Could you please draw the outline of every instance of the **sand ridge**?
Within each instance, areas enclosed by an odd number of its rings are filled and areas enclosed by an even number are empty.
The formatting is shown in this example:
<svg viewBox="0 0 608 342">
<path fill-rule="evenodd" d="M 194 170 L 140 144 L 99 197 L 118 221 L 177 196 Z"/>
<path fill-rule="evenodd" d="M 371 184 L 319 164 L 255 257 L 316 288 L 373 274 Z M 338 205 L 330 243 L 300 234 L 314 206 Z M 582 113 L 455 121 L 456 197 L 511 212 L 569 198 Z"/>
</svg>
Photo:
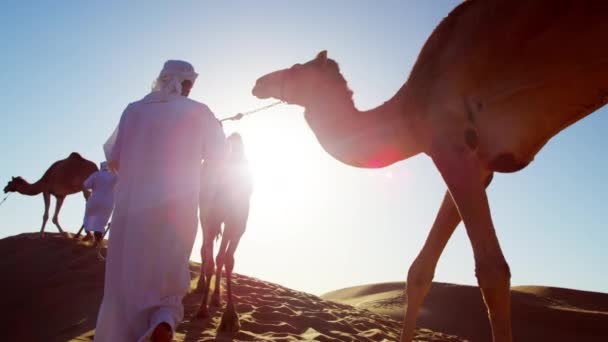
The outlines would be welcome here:
<svg viewBox="0 0 608 342">
<path fill-rule="evenodd" d="M 83 243 L 54 234 L 48 234 L 46 239 L 38 239 L 36 233 L 18 235 L 0 240 L 0 271 L 4 281 L 0 282 L 0 304 L 3 309 L 0 321 L 0 341 L 92 341 L 96 319 L 103 292 L 103 277 L 105 265 L 97 259 L 96 251 Z M 223 309 L 210 307 L 210 318 L 204 320 L 192 319 L 200 300 L 200 294 L 190 293 L 184 298 L 185 320 L 177 328 L 175 341 L 397 341 L 400 331 L 400 323 L 392 318 L 348 305 L 325 300 L 319 297 L 254 278 L 235 274 L 233 289 L 241 322 L 241 330 L 235 334 L 218 335 L 216 331 Z M 464 341 L 459 338 L 421 328 L 416 335 L 416 341 Z M 190 267 L 191 271 L 192 285 L 196 284 L 200 264 L 192 263 Z"/>
<path fill-rule="evenodd" d="M 608 341 L 608 294 L 543 286 L 514 286 L 512 290 L 512 313 L 514 341 Z M 451 334 L 473 341 L 491 341 L 491 331 L 481 293 L 477 287 L 440 283 L 433 283 L 430 291 L 423 305 L 418 321 L 418 326 Z M 404 292 L 405 282 L 395 282 L 351 287 L 330 292 L 321 296 L 322 298 L 351 305 L 385 315 L 399 321 L 403 319 L 406 300 Z"/>
</svg>

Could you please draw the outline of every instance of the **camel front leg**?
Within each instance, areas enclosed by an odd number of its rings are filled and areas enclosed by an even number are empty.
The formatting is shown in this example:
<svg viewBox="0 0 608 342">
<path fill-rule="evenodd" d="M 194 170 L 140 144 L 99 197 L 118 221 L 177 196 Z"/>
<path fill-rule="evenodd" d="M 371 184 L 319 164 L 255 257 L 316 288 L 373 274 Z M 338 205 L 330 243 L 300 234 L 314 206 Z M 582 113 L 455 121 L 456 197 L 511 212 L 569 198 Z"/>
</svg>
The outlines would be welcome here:
<svg viewBox="0 0 608 342">
<path fill-rule="evenodd" d="M 453 232 L 461 220 L 457 209 L 449 193 L 446 191 L 440 208 L 430 232 L 422 249 L 415 260 L 410 267 L 407 278 L 406 286 L 407 304 L 401 339 L 402 342 L 408 342 L 412 341 L 414 337 L 417 319 L 420 308 L 430 288 L 438 260 Z"/>
<path fill-rule="evenodd" d="M 40 232 L 40 237 L 43 238 L 44 236 L 44 232 L 46 224 L 48 220 L 48 215 L 50 203 L 50 194 L 46 192 L 43 192 L 43 198 L 45 207 L 42 224 Z"/>
<path fill-rule="evenodd" d="M 85 202 L 87 202 L 89 197 L 90 197 L 91 192 L 89 192 L 89 191 L 85 189 L 81 191 L 85 200 Z M 74 238 L 77 239 L 79 238 L 81 234 L 84 229 L 84 223 L 83 223 L 80 228 L 77 232 Z M 86 215 L 86 206 L 85 208 L 85 217 Z"/>
<path fill-rule="evenodd" d="M 84 224 L 82 224 L 82 225 L 74 237 L 76 239 L 78 239 L 80 236 L 84 228 Z"/>
<path fill-rule="evenodd" d="M 62 228 L 59 223 L 58 216 L 65 198 L 65 196 L 55 196 L 56 198 L 56 204 L 54 214 L 52 220 L 53 224 L 58 228 L 59 232 L 63 234 L 64 232 Z"/>
<path fill-rule="evenodd" d="M 438 150 L 432 157 L 446 183 L 465 225 L 467 233 L 472 245 L 475 261 L 475 272 L 488 310 L 494 342 L 512 342 L 510 299 L 510 271 L 499 244 L 492 220 L 486 192 L 484 186 L 484 179 L 488 176 L 488 172 L 483 169 L 476 156 L 465 149 Z"/>
<path fill-rule="evenodd" d="M 406 284 L 407 304 L 401 339 L 402 342 L 409 342 L 413 340 L 419 311 L 430 288 L 436 267 L 439 259 L 447 243 L 451 237 L 455 229 L 461 221 L 460 215 L 449 192 L 450 191 L 446 191 L 438 213 L 428 236 L 422 249 L 415 260 L 410 267 Z M 492 174 L 486 180 L 486 187 L 491 183 Z"/>
</svg>

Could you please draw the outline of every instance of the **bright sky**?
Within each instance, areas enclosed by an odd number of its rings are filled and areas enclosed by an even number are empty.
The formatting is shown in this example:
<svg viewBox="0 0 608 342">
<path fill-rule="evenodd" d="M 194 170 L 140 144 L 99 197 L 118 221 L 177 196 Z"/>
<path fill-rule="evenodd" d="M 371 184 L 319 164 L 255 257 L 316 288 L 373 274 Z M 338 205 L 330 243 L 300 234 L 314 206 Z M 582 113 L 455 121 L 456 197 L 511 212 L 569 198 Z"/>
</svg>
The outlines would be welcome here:
<svg viewBox="0 0 608 342">
<path fill-rule="evenodd" d="M 101 146 L 116 124 L 125 105 L 145 95 L 166 58 L 191 60 L 200 74 L 191 97 L 207 104 L 221 118 L 269 103 L 255 99 L 250 93 L 257 76 L 313 58 L 319 50 L 327 49 L 330 57 L 339 62 L 360 109 L 374 108 L 393 95 L 405 80 L 422 45 L 434 27 L 460 1 L 243 1 L 224 1 L 144 2 L 105 1 L 101 2 L 3 1 L 0 5 L 0 39 L 3 43 L 0 99 L 2 120 L 0 181 L 4 183 L 17 174 L 32 182 L 38 179 L 50 164 L 75 150 L 94 162 L 103 159 Z M 236 271 L 296 289 L 318 294 L 338 288 L 366 283 L 404 280 L 408 269 L 426 237 L 446 187 L 429 158 L 422 155 L 381 170 L 353 169 L 332 159 L 320 147 L 304 122 L 301 107 L 281 106 L 226 126 L 227 133 L 238 130 L 244 137 L 256 181 L 248 228 L 237 252 Z M 552 140 L 528 168 L 516 174 L 496 175 L 489 192 L 495 225 L 505 254 L 512 268 L 512 285 L 539 284 L 608 292 L 607 212 L 608 192 L 605 131 L 608 127 L 608 113 L 604 108 Z M 0 208 L 0 237 L 39 230 L 43 210 L 42 196 L 12 195 Z M 436 281 L 475 284 L 473 255 L 462 225 L 451 240 L 436 270 Z M 75 232 L 81 223 L 85 200 L 78 194 L 67 198 L 60 220 L 69 231 Z M 200 233 L 192 257 L 199 261 Z M 57 231 L 50 221 L 46 231 Z"/>
</svg>

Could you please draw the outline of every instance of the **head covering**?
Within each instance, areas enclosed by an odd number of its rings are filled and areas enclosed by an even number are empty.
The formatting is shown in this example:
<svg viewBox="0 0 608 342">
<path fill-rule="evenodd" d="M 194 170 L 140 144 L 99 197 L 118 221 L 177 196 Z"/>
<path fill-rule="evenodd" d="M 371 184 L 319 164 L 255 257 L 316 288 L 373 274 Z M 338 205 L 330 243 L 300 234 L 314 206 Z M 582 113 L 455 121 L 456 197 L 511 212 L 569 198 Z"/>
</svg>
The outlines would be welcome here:
<svg viewBox="0 0 608 342">
<path fill-rule="evenodd" d="M 108 163 L 105 161 L 104 161 L 100 163 L 100 170 L 108 170 Z"/>
<path fill-rule="evenodd" d="M 159 96 L 154 96 L 156 101 L 167 101 L 170 95 L 181 95 L 182 89 L 182 82 L 186 80 L 191 81 L 193 85 L 198 75 L 194 70 L 194 68 L 189 62 L 178 60 L 169 60 L 164 63 L 163 68 L 157 78 L 154 82 L 152 88 L 152 92 Z"/>
<path fill-rule="evenodd" d="M 235 132 L 230 135 L 227 139 L 228 142 L 230 147 L 230 155 L 232 160 L 243 160 L 247 157 L 245 157 L 244 145 L 243 140 L 240 134 Z"/>
</svg>

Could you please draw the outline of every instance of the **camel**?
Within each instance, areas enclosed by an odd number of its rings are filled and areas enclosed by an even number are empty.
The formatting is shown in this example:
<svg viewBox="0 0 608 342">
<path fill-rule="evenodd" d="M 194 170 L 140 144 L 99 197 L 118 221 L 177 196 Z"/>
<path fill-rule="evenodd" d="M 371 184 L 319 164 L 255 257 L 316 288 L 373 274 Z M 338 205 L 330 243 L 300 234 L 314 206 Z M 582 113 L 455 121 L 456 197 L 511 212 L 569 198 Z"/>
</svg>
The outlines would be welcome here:
<svg viewBox="0 0 608 342">
<path fill-rule="evenodd" d="M 217 307 L 221 306 L 220 295 L 220 285 L 222 270 L 225 266 L 227 289 L 227 305 L 218 328 L 218 332 L 237 332 L 240 328 L 239 319 L 234 306 L 232 291 L 232 272 L 235 264 L 234 255 L 242 236 L 245 232 L 249 213 L 250 199 L 253 187 L 242 140 L 237 132 L 227 138 L 230 147 L 230 151 L 220 167 L 216 169 L 206 169 L 203 163 L 201 193 L 203 197 L 205 191 L 213 191 L 215 195 L 206 216 L 201 215 L 200 219 L 203 232 L 203 245 L 201 249 L 201 270 L 196 292 L 202 292 L 202 300 L 196 316 L 200 318 L 208 318 L 208 311 L 207 304 L 211 281 L 214 271 L 213 251 L 214 243 L 221 235 L 221 241 L 215 262 L 215 287 L 212 297 L 211 304 Z M 207 172 L 216 172 L 219 176 L 218 186 L 212 189 L 206 188 Z M 224 228 L 222 233 L 221 227 L 223 222 Z"/>
<path fill-rule="evenodd" d="M 4 189 L 4 193 L 11 192 L 17 192 L 24 195 L 33 196 L 42 193 L 45 207 L 39 236 L 44 237 L 44 232 L 48 217 L 50 201 L 50 196 L 53 195 L 56 199 L 56 204 L 52 222 L 56 226 L 60 233 L 65 233 L 59 222 L 59 214 L 64 200 L 67 195 L 82 192 L 86 201 L 91 193 L 83 190 L 83 182 L 90 174 L 98 170 L 96 164 L 84 158 L 76 152 L 72 152 L 67 158 L 57 161 L 51 165 L 40 179 L 36 183 L 31 184 L 21 177 L 12 177 Z"/>
<path fill-rule="evenodd" d="M 604 43 L 608 33 L 608 2 L 589 0 L 490 1 L 472 0 L 460 4 L 441 22 L 424 45 L 406 82 L 392 98 L 376 108 L 363 112 L 356 109 L 349 90 L 336 62 L 328 58 L 324 50 L 311 61 L 265 75 L 257 80 L 252 92 L 258 99 L 274 98 L 305 107 L 304 117 L 324 150 L 342 163 L 361 168 L 380 168 L 422 153 L 429 155 L 448 187 L 425 244 L 408 271 L 406 291 L 408 300 L 401 338 L 402 342 L 412 340 L 420 307 L 429 289 L 439 257 L 456 227 L 462 219 L 473 249 L 476 276 L 487 308 L 494 342 L 512 341 L 510 302 L 510 269 L 501 250 L 492 221 L 486 190 L 495 172 L 507 173 L 519 171 L 528 165 L 548 140 L 569 126 L 605 105 L 608 100 L 608 46 Z"/>
</svg>

